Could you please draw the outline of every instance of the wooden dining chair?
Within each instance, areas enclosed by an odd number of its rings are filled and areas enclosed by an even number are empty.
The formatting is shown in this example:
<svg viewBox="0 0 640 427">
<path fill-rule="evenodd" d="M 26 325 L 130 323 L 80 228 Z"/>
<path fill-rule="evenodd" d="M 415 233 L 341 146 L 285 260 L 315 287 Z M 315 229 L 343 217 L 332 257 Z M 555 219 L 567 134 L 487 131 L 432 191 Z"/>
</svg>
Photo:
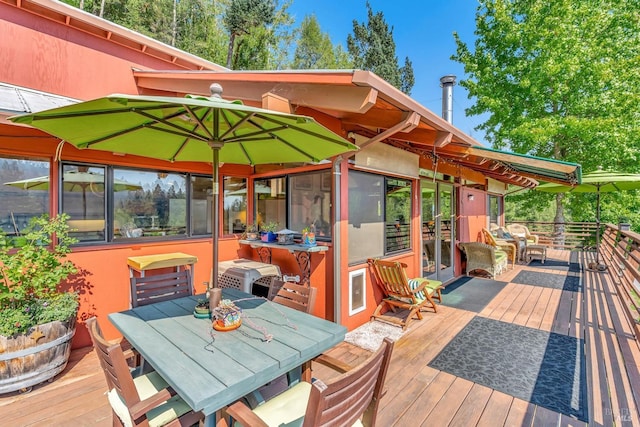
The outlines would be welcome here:
<svg viewBox="0 0 640 427">
<path fill-rule="evenodd" d="M 437 307 L 434 298 L 441 302 L 441 294 L 442 282 L 423 278 L 409 279 L 406 273 L 406 265 L 396 261 L 386 261 L 378 259 L 368 259 L 368 263 L 378 284 L 384 295 L 382 300 L 371 317 L 397 324 L 405 330 L 415 314 L 418 319 L 422 319 L 421 311 L 430 305 L 436 313 Z M 385 308 L 393 311 L 397 308 L 408 310 L 408 314 L 403 318 L 387 316 L 382 312 Z"/>
<path fill-rule="evenodd" d="M 144 365 L 142 356 L 137 352 L 127 340 L 123 337 L 118 339 L 106 341 L 110 344 L 118 345 L 122 348 L 124 357 L 127 361 L 131 373 L 134 377 L 142 374 L 143 366 Z M 105 340 L 101 329 L 96 317 L 95 316 L 86 320 L 85 324 L 90 333 L 90 337 L 94 346 L 97 345 L 93 341 L 94 337 L 94 333 L 98 336 Z M 92 326 L 94 332 L 92 334 Z"/>
<path fill-rule="evenodd" d="M 87 320 L 87 325 L 109 389 L 107 396 L 112 409 L 114 426 L 188 426 L 198 423 L 205 418 L 201 412 L 194 412 L 168 385 L 156 371 L 133 378 L 130 373 L 122 347 L 117 343 L 110 343 L 103 338 L 96 317 Z"/>
<path fill-rule="evenodd" d="M 240 425 L 247 427 L 297 425 L 302 427 L 321 426 L 343 426 L 362 425 L 366 427 L 375 426 L 379 403 L 385 393 L 384 384 L 394 344 L 389 338 L 385 338 L 378 350 L 358 366 L 348 370 L 346 365 L 327 356 L 321 356 L 315 360 L 344 373 L 326 382 L 317 379 L 312 383 L 302 382 L 252 410 L 240 401 L 227 408 L 226 413 Z M 226 425 L 226 419 L 220 424 Z"/>
<path fill-rule="evenodd" d="M 309 286 L 301 285 L 291 282 L 284 282 L 273 299 L 273 302 L 310 314 L 312 312 L 315 302 L 317 290 L 316 288 Z"/>
</svg>

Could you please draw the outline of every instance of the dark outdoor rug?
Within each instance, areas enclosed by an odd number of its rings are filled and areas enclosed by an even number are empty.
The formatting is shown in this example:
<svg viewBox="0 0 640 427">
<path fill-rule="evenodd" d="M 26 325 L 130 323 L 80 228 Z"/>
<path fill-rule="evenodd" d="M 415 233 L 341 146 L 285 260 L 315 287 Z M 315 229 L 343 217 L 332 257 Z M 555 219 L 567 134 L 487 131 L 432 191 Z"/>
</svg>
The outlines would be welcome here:
<svg viewBox="0 0 640 427">
<path fill-rule="evenodd" d="M 462 277 L 453 282 L 445 287 L 442 292 L 442 305 L 448 306 L 469 311 L 478 313 L 505 287 L 507 283 L 488 279 L 469 277 Z"/>
<path fill-rule="evenodd" d="M 586 365 L 583 340 L 564 335 L 556 334 L 476 316 L 428 365 L 431 367 L 494 389 L 554 411 L 574 417 L 582 421 L 588 421 L 586 370 Z"/>
<path fill-rule="evenodd" d="M 552 259 L 547 258 L 543 264 L 540 260 L 533 260 L 529 262 L 528 266 L 543 269 L 548 269 L 565 271 L 574 272 L 580 272 L 580 264 L 573 262 L 568 263 L 564 261 L 560 260 Z"/>
<path fill-rule="evenodd" d="M 545 287 L 575 292 L 579 292 L 581 289 L 580 278 L 577 276 L 566 276 L 561 274 L 557 274 L 535 271 L 523 270 L 518 273 L 512 281 L 514 283 Z"/>
</svg>

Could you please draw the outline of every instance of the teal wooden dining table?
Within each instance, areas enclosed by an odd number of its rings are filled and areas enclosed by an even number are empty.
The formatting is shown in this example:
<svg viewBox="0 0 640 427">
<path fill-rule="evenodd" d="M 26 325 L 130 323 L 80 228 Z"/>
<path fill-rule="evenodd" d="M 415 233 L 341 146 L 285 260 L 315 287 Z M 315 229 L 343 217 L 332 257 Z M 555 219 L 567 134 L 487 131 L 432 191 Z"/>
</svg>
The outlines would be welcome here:
<svg viewBox="0 0 640 427">
<path fill-rule="evenodd" d="M 213 425 L 215 421 L 215 412 L 267 383 L 300 366 L 308 365 L 312 359 L 344 340 L 346 328 L 334 323 L 234 289 L 223 289 L 222 298 L 234 301 L 242 310 L 242 325 L 236 330 L 224 332 L 214 330 L 209 319 L 196 318 L 192 313 L 199 296 L 186 297 L 139 307 L 125 311 L 110 314 L 109 319 L 113 324 L 167 382 L 194 410 L 203 412 L 206 416 L 205 424 Z"/>
</svg>

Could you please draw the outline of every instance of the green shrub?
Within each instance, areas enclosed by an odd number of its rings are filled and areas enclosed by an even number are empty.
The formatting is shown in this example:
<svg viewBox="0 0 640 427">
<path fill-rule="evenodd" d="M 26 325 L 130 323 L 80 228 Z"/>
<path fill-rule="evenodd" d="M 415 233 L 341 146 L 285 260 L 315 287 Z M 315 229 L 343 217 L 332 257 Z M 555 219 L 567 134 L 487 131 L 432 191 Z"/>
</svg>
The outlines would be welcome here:
<svg viewBox="0 0 640 427">
<path fill-rule="evenodd" d="M 55 320 L 65 321 L 76 314 L 78 306 L 78 298 L 76 294 L 61 290 L 61 283 L 71 275 L 77 273 L 77 267 L 65 257 L 71 252 L 70 247 L 77 240 L 68 236 L 67 214 L 50 219 L 47 214 L 33 219 L 23 234 L 18 247 L 4 232 L 0 231 L 0 334 L 7 336 L 23 333 L 33 326 Z"/>
</svg>

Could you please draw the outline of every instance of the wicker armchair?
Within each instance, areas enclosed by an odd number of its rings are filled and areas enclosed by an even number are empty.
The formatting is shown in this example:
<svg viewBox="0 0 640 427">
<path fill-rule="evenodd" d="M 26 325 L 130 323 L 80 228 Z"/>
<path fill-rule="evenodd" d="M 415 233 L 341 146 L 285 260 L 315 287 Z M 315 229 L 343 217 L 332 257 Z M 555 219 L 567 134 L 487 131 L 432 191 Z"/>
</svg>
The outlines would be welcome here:
<svg viewBox="0 0 640 427">
<path fill-rule="evenodd" d="M 512 269 L 515 265 L 516 260 L 519 258 L 519 253 L 518 246 L 514 243 L 512 243 L 502 239 L 498 239 L 492 235 L 490 231 L 485 228 L 482 228 L 482 232 L 484 239 L 485 243 L 495 247 L 502 250 L 508 254 L 508 256 L 512 263 Z"/>
<path fill-rule="evenodd" d="M 459 243 L 459 246 L 466 256 L 466 273 L 467 275 L 474 270 L 481 270 L 485 271 L 493 278 L 501 273 L 507 268 L 508 262 L 508 258 L 507 253 L 488 244 L 477 242 L 466 242 L 464 243 Z"/>
<path fill-rule="evenodd" d="M 519 224 L 508 224 L 507 227 L 508 231 L 514 236 L 524 237 L 528 244 L 539 244 L 539 236 L 531 234 L 529 230 L 525 225 Z"/>
</svg>

